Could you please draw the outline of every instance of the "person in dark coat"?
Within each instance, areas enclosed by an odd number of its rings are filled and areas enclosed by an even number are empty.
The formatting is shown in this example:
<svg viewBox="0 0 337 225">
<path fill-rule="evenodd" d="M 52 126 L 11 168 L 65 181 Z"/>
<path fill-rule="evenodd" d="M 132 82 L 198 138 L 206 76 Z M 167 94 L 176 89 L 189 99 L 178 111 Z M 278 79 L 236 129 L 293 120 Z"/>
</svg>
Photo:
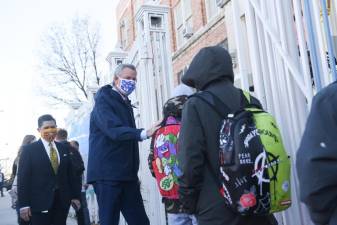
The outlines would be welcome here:
<svg viewBox="0 0 337 225">
<path fill-rule="evenodd" d="M 76 211 L 76 214 L 78 225 L 89 225 L 91 224 L 90 219 L 89 211 L 86 198 L 86 191 L 88 187 L 88 186 L 84 181 L 84 177 L 83 172 L 82 170 L 81 177 L 81 181 L 82 179 L 81 185 L 82 183 L 81 193 L 81 197 L 80 204 L 81 202 L 81 207 L 80 209 Z M 70 145 L 72 146 L 74 151 L 76 151 L 81 157 L 79 148 L 80 148 L 79 144 L 76 140 L 72 140 L 71 142 L 70 140 Z M 84 169 L 84 164 L 83 167 Z M 81 167 L 76 167 L 79 168 Z"/>
<path fill-rule="evenodd" d="M 4 174 L 3 174 L 1 170 L 0 171 L 0 187 L 1 197 L 4 197 L 3 191 L 3 187 L 5 180 Z"/>
<path fill-rule="evenodd" d="M 82 186 L 82 176 L 85 169 L 84 164 L 82 157 L 80 153 L 77 149 L 72 146 L 68 140 L 68 134 L 67 130 L 60 128 L 58 128 L 56 136 L 55 141 L 60 143 L 66 146 L 69 150 L 71 162 L 73 168 L 72 170 L 74 173 L 74 175 L 76 183 L 76 189 L 81 192 Z"/>
<path fill-rule="evenodd" d="M 33 135 L 25 135 L 23 139 L 22 143 L 19 149 L 16 159 L 15 159 L 12 167 L 12 171 L 11 180 L 13 180 L 12 187 L 10 191 L 10 193 L 12 200 L 12 208 L 15 209 L 16 209 L 18 217 L 18 224 L 21 225 L 29 225 L 31 224 L 30 221 L 27 222 L 20 218 L 20 210 L 18 204 L 17 184 L 17 180 L 18 164 L 22 153 L 23 147 L 24 146 L 28 144 L 30 144 L 36 141 L 36 137 Z"/>
<path fill-rule="evenodd" d="M 73 175 L 72 167 L 69 150 L 65 145 L 58 143 L 54 141 L 56 134 L 56 120 L 49 114 L 39 117 L 38 122 L 38 130 L 41 134 L 41 138 L 36 142 L 23 146 L 18 169 L 18 202 L 20 209 L 20 217 L 26 221 L 31 220 L 31 225 L 66 225 L 66 221 L 69 209 L 71 203 L 80 206 L 80 192 L 76 188 L 75 179 Z"/>
<path fill-rule="evenodd" d="M 68 134 L 67 130 L 61 128 L 57 130 L 57 134 L 55 140 L 55 141 L 63 144 L 69 148 L 71 162 L 73 169 L 76 184 L 76 188 L 81 191 L 82 189 L 82 179 L 83 173 L 85 169 L 83 160 L 81 155 L 78 149 L 78 146 L 76 149 L 68 140 Z M 84 212 L 85 208 L 82 206 L 86 206 L 86 204 L 82 199 L 82 192 L 81 195 L 81 200 L 80 198 L 81 207 L 79 208 L 75 205 L 73 205 L 76 215 L 76 217 L 78 225 L 85 225 L 84 218 Z"/>
<path fill-rule="evenodd" d="M 337 166 L 337 83 L 333 83 L 319 92 L 313 99 L 311 109 L 306 126 L 297 155 L 296 162 L 300 189 L 300 199 L 306 204 L 309 209 L 311 218 L 316 225 L 337 225 Z"/>
<path fill-rule="evenodd" d="M 182 125 L 180 133 L 178 158 L 183 174 L 179 179 L 179 196 L 185 210 L 192 214 L 197 214 L 198 225 L 265 225 L 278 224 L 273 216 L 241 216 L 234 213 L 226 206 L 224 198 L 220 194 L 219 190 L 220 180 L 218 184 L 214 174 L 220 176 L 218 152 L 219 134 L 222 119 L 209 105 L 199 98 L 191 97 L 185 104 L 182 115 Z M 201 49 L 192 61 L 186 73 L 182 78 L 182 82 L 191 87 L 195 88 L 199 91 L 207 90 L 217 96 L 231 109 L 235 111 L 241 108 L 241 95 L 240 90 L 233 85 L 234 77 L 231 58 L 228 52 L 222 47 L 215 46 Z M 257 99 L 253 98 L 253 104 L 260 104 Z M 212 103 L 212 98 L 208 100 Z"/>
<path fill-rule="evenodd" d="M 95 105 L 91 113 L 90 120 L 89 153 L 87 176 L 87 182 L 92 183 L 98 200 L 100 225 L 117 225 L 119 222 L 119 216 L 121 211 L 129 225 L 148 225 L 149 221 L 145 211 L 141 194 L 139 180 L 137 175 L 139 167 L 139 151 L 138 142 L 146 139 L 152 136 L 157 126 L 147 130 L 136 128 L 132 105 L 128 97 L 135 89 L 137 73 L 135 66 L 128 64 L 121 64 L 116 69 L 113 84 L 104 86 L 100 88 L 95 97 Z"/>
</svg>

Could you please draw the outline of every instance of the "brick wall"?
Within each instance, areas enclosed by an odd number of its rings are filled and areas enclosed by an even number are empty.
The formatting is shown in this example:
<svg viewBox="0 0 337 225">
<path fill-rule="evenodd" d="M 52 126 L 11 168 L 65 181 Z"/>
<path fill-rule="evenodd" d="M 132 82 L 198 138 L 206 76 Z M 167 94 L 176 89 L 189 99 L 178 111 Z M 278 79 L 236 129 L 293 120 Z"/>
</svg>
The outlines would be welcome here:
<svg viewBox="0 0 337 225">
<path fill-rule="evenodd" d="M 132 46 L 135 40 L 136 36 L 136 32 L 135 15 L 136 13 L 134 7 L 133 7 L 137 0 L 126 0 L 121 0 L 118 5 L 116 9 L 117 28 L 118 38 L 118 42 L 121 43 L 121 31 L 120 26 L 122 21 L 126 21 L 128 28 L 127 45 L 123 46 L 123 50 L 128 51 Z M 139 1 L 143 2 L 142 0 L 138 0 Z"/>
<path fill-rule="evenodd" d="M 208 22 L 206 17 L 205 0 L 191 0 L 192 4 L 192 22 L 194 35 L 190 38 L 178 50 L 176 39 L 176 33 L 174 17 L 174 8 L 180 0 L 161 0 L 160 4 L 169 6 L 170 8 L 168 22 L 169 22 L 169 26 L 171 49 L 173 55 L 172 57 L 174 80 L 175 85 L 179 84 L 178 73 L 188 66 L 195 55 L 201 48 L 208 46 L 216 45 L 224 41 L 227 36 L 224 16 L 220 15 Z M 137 2 L 145 2 L 142 0 L 120 0 L 116 12 L 118 24 L 118 37 L 119 43 L 121 38 L 119 26 L 121 20 L 127 20 L 130 27 L 131 26 L 128 39 L 128 45 L 123 49 L 127 51 L 130 49 L 136 37 L 135 11 L 133 6 Z"/>
<path fill-rule="evenodd" d="M 209 28 L 209 30 L 205 31 L 197 40 L 193 40 L 192 43 L 187 43 L 186 42 L 187 46 L 181 53 L 177 52 L 173 55 L 173 70 L 175 85 L 176 85 L 180 82 L 178 79 L 178 73 L 183 70 L 184 70 L 185 67 L 189 65 L 193 58 L 198 52 L 201 48 L 209 46 L 217 45 L 224 41 L 225 40 L 227 36 L 224 18 L 223 18 L 217 22 L 214 26 Z M 202 28 L 206 30 L 206 27 Z"/>
</svg>

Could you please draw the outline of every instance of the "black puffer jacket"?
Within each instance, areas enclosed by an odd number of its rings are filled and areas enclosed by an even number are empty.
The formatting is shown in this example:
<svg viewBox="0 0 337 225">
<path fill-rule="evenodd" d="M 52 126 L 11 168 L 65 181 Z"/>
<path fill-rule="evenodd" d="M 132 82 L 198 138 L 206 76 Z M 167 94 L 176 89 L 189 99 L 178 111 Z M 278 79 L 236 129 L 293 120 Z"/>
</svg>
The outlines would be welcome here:
<svg viewBox="0 0 337 225">
<path fill-rule="evenodd" d="M 220 195 L 216 181 L 210 170 L 217 174 L 219 170 L 218 147 L 218 137 L 222 118 L 200 98 L 191 97 L 185 105 L 182 117 L 182 126 L 180 135 L 178 160 L 183 171 L 183 175 L 179 180 L 180 188 L 179 192 L 181 200 L 190 213 L 196 213 L 199 225 L 270 225 L 276 222 L 273 216 L 269 217 L 243 217 L 233 213 L 225 205 L 224 198 Z M 240 90 L 233 86 L 233 74 L 231 58 L 227 51 L 220 47 L 208 47 L 203 49 L 196 55 L 182 80 L 186 84 L 199 90 L 207 90 L 218 96 L 226 105 L 234 111 L 240 109 L 241 99 Z M 258 103 L 257 99 L 253 99 Z"/>
</svg>

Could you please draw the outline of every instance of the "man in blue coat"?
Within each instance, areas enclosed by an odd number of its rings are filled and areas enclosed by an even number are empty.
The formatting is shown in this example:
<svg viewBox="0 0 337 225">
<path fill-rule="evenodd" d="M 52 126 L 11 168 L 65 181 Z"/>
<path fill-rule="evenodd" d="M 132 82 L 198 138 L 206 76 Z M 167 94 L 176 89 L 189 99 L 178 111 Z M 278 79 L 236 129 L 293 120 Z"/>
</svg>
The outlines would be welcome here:
<svg viewBox="0 0 337 225">
<path fill-rule="evenodd" d="M 149 221 L 145 211 L 140 191 L 139 181 L 137 175 L 139 167 L 139 151 L 138 142 L 146 139 L 151 136 L 157 128 L 156 126 L 148 130 L 140 129 L 136 128 L 132 106 L 127 96 L 135 90 L 137 73 L 135 66 L 128 64 L 122 64 L 117 67 L 115 72 L 113 84 L 104 86 L 98 91 L 95 97 L 95 105 L 90 118 L 89 155 L 87 180 L 94 185 L 95 192 L 97 196 L 99 208 L 100 225 L 118 225 L 120 212 L 121 212 L 129 225 L 149 225 Z"/>
</svg>

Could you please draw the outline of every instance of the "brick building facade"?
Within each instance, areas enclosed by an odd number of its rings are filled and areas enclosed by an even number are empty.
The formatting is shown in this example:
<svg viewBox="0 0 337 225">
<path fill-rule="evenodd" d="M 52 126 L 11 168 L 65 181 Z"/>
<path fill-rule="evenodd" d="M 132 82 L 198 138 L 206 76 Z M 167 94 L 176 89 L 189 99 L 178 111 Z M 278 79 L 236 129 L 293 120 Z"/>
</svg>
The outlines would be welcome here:
<svg viewBox="0 0 337 225">
<path fill-rule="evenodd" d="M 118 34 L 118 44 L 122 50 L 126 51 L 130 50 L 135 42 L 137 33 L 135 17 L 137 11 L 142 4 L 152 2 L 156 2 L 162 5 L 169 6 L 169 12 L 168 25 L 170 33 L 170 38 L 172 57 L 174 80 L 174 84 L 176 85 L 180 83 L 180 79 L 196 53 L 203 47 L 214 45 L 221 45 L 226 48 L 228 47 L 227 36 L 224 12 L 217 7 L 216 0 L 163 0 L 155 1 L 133 0 L 121 0 L 118 5 L 116 10 Z"/>
</svg>

